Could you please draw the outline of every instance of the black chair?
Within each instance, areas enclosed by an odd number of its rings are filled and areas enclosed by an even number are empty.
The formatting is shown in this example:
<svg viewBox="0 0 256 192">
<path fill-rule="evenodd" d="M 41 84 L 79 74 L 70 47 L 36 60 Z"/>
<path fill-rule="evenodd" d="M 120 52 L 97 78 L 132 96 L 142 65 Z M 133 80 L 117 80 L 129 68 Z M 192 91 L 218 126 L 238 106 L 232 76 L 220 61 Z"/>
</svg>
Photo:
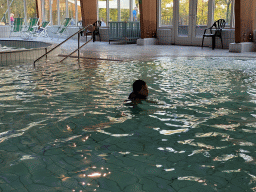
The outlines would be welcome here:
<svg viewBox="0 0 256 192">
<path fill-rule="evenodd" d="M 211 37 L 212 39 L 212 49 L 216 48 L 215 47 L 215 41 L 216 37 L 219 37 L 221 40 L 222 48 L 223 50 L 222 34 L 222 30 L 225 26 L 226 23 L 224 19 L 220 19 L 216 21 L 215 21 L 213 25 L 209 28 L 205 29 L 204 32 L 202 42 L 202 47 L 203 49 L 203 44 L 205 36 L 206 37 Z M 207 29 L 208 30 L 210 30 L 210 34 L 206 34 Z M 212 31 L 215 26 L 215 32 L 213 35 L 213 31 Z"/>
<path fill-rule="evenodd" d="M 87 35 L 93 35 L 93 42 L 95 42 L 95 38 L 97 34 L 98 35 L 100 39 L 101 42 L 100 31 L 99 33 L 99 28 L 101 25 L 101 21 L 97 21 L 93 23 L 93 27 L 91 29 L 87 29 L 86 34 L 86 42 L 87 40 Z"/>
</svg>

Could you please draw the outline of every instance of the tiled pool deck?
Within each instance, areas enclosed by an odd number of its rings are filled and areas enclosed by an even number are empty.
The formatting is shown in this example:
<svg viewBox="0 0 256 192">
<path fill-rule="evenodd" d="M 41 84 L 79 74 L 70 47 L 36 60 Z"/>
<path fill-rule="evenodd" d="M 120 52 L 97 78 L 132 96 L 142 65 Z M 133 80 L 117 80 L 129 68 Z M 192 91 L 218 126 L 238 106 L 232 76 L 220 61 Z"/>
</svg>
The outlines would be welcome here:
<svg viewBox="0 0 256 192">
<path fill-rule="evenodd" d="M 241 57 L 256 58 L 256 52 L 232 53 L 227 49 L 217 49 L 213 50 L 208 47 L 200 48 L 202 47 L 190 46 L 166 45 L 161 45 L 139 46 L 135 44 L 122 44 L 114 42 L 109 43 L 107 42 L 101 42 L 97 41 L 95 42 L 89 42 L 86 46 L 81 49 L 81 56 L 87 58 L 94 58 L 126 60 L 137 60 L 152 59 L 160 57 Z M 63 54 L 69 53 L 73 51 L 77 48 L 77 40 L 69 40 L 68 42 L 62 45 Z M 53 38 L 55 39 L 47 38 L 35 38 L 34 41 L 39 41 L 48 42 L 56 44 L 60 43 L 65 39 L 61 39 Z M 79 43 L 81 45 L 85 40 Z"/>
</svg>

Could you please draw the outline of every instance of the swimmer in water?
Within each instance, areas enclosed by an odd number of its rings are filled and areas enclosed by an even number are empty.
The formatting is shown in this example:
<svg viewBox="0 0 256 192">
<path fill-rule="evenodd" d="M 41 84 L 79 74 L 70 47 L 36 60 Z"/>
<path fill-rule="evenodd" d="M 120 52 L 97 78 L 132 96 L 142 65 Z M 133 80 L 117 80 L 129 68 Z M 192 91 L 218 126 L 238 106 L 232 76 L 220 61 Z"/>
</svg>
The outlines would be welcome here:
<svg viewBox="0 0 256 192">
<path fill-rule="evenodd" d="M 152 103 L 157 104 L 157 102 L 155 101 L 151 101 L 147 99 L 149 92 L 148 87 L 145 81 L 141 80 L 136 80 L 133 84 L 133 92 L 131 92 L 128 98 L 129 99 L 124 101 L 124 102 L 131 101 L 133 105 L 134 104 L 141 104 L 141 101 L 144 100 L 149 103 Z"/>
<path fill-rule="evenodd" d="M 147 83 L 142 80 L 136 80 L 133 84 L 133 92 L 131 92 L 129 96 L 127 101 L 131 101 L 133 103 L 138 104 L 136 103 L 141 103 L 142 100 L 146 100 L 148 96 L 149 91 L 148 90 Z"/>
</svg>

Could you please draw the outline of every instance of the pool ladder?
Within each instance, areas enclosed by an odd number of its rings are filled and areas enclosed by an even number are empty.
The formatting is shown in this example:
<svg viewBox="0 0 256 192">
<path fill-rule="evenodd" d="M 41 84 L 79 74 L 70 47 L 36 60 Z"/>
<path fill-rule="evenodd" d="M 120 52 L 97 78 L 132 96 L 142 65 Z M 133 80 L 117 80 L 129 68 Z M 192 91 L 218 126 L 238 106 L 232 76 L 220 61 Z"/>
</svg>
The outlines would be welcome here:
<svg viewBox="0 0 256 192">
<path fill-rule="evenodd" d="M 48 54 L 63 44 L 73 37 L 78 34 L 78 48 L 74 51 L 70 53 L 71 54 L 65 56 L 60 62 L 64 61 L 65 59 L 69 57 L 74 53 L 77 51 L 78 53 L 78 60 L 80 57 L 80 49 L 90 42 L 92 39 L 92 38 L 87 41 L 82 45 L 80 47 L 80 35 L 89 27 L 93 26 L 94 25 L 90 24 L 88 25 L 84 28 L 81 29 L 77 32 L 70 36 L 65 40 L 59 44 L 55 46 L 55 47 L 48 51 L 46 49 L 46 53 L 41 56 L 34 61 L 34 66 L 35 68 L 35 63 L 45 56 L 46 56 L 46 59 Z"/>
</svg>

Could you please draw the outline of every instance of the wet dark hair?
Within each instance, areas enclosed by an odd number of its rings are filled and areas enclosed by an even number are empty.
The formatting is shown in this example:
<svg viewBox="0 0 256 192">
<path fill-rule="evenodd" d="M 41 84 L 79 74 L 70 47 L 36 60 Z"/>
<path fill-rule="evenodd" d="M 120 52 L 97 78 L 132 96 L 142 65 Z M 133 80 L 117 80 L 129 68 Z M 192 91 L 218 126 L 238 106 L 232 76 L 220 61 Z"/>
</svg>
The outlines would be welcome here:
<svg viewBox="0 0 256 192">
<path fill-rule="evenodd" d="M 146 84 L 143 80 L 136 80 L 133 84 L 133 90 L 135 93 L 139 92 L 142 88 L 143 85 L 147 85 Z"/>
</svg>

